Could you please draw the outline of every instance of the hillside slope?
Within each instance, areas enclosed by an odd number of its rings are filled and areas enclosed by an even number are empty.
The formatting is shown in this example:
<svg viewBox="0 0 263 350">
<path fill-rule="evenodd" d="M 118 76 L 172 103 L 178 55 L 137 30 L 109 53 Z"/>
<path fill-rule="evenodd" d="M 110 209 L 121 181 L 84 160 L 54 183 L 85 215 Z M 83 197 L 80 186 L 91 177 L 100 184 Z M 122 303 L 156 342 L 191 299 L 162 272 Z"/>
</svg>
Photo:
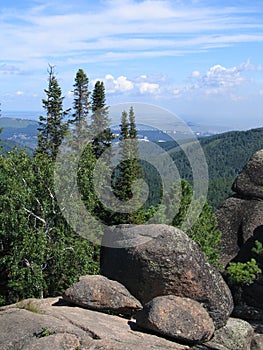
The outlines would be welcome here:
<svg viewBox="0 0 263 350">
<path fill-rule="evenodd" d="M 217 206 L 232 193 L 231 188 L 233 182 L 235 178 L 241 171 L 251 156 L 257 151 L 263 148 L 263 127 L 246 131 L 233 131 L 200 139 L 200 143 L 205 153 L 209 171 L 209 187 L 208 200 L 211 205 L 215 207 Z M 190 165 L 182 151 L 178 150 L 178 146 L 169 151 L 175 162 L 182 177 L 192 182 L 192 175 Z M 188 147 L 192 147 L 190 143 Z"/>
<path fill-rule="evenodd" d="M 3 141 L 12 141 L 19 144 L 23 147 L 31 148 L 35 148 L 37 143 L 37 136 L 38 122 L 26 119 L 12 118 L 2 117 L 4 118 L 0 118 L 0 128 L 3 128 L 0 136 Z M 10 143 L 10 147 L 12 147 L 12 143 Z"/>
</svg>

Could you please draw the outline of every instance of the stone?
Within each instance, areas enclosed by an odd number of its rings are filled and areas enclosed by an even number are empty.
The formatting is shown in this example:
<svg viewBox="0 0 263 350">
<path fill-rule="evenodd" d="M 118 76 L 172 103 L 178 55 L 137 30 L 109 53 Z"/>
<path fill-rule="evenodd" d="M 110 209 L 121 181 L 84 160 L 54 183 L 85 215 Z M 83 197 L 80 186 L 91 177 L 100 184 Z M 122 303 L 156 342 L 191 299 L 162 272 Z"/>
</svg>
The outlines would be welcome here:
<svg viewBox="0 0 263 350">
<path fill-rule="evenodd" d="M 188 343 L 201 343 L 210 339 L 214 332 L 215 328 L 212 320 L 205 309 L 197 302 L 187 298 L 182 298 L 171 295 L 166 296 L 155 297 L 153 300 L 144 305 L 143 309 L 136 314 L 136 322 L 138 326 L 161 334 L 168 337 L 173 338 L 176 340 Z"/>
<path fill-rule="evenodd" d="M 24 350 L 43 349 L 61 350 L 62 349 L 73 349 L 68 345 L 76 345 L 75 348 L 81 343 L 87 346 L 92 345 L 92 339 L 89 334 L 73 324 L 71 324 L 51 315 L 47 315 L 26 310 L 15 307 L 0 312 L 0 338 L 1 350 L 20 349 Z M 63 343 L 65 346 L 61 347 Z M 48 345 L 42 345 L 46 343 Z"/>
<path fill-rule="evenodd" d="M 20 303 L 0 308 L 0 346 L 1 350 L 19 349 L 24 350 L 46 349 L 59 350 L 63 349 L 70 350 L 76 350 L 79 345 L 81 350 L 177 350 L 189 350 L 189 346 L 180 344 L 151 334 L 142 333 L 137 328 L 135 322 L 124 318 L 74 306 L 69 306 L 62 298 L 35 299 L 26 300 Z"/>
<path fill-rule="evenodd" d="M 236 178 L 232 188 L 233 191 L 246 198 L 258 198 L 263 199 L 263 190 L 262 192 L 263 184 L 263 150 L 259 150 L 253 155 L 245 166 L 240 175 Z"/>
<path fill-rule="evenodd" d="M 104 276 L 117 281 L 124 285 L 134 297 L 135 296 L 143 305 L 157 296 L 172 295 L 189 298 L 200 302 L 206 309 L 213 320 L 216 328 L 222 327 L 226 322 L 233 309 L 233 302 L 231 292 L 220 274 L 208 261 L 195 242 L 188 237 L 183 231 L 167 225 L 123 225 L 115 226 L 104 235 L 101 250 L 101 272 Z"/>
<path fill-rule="evenodd" d="M 261 324 L 263 321 L 263 310 L 255 307 L 249 306 L 244 304 L 242 305 L 235 306 L 233 311 L 231 315 L 232 316 L 236 318 L 238 318 L 251 321 L 260 321 Z"/>
<path fill-rule="evenodd" d="M 229 318 L 225 326 L 215 331 L 213 338 L 208 342 L 203 345 L 205 345 L 212 349 L 220 349 L 220 346 L 228 350 L 250 350 L 250 346 L 254 335 L 254 331 L 251 325 L 247 322 L 241 319 Z"/>
<path fill-rule="evenodd" d="M 262 350 L 263 348 L 263 334 L 255 334 L 252 340 L 251 345 L 251 350 Z"/>
<path fill-rule="evenodd" d="M 225 266 L 238 255 L 240 250 L 259 228 L 263 223 L 263 202 L 256 199 L 249 200 L 235 196 L 233 196 L 225 200 L 217 209 L 215 213 L 218 223 L 219 230 L 222 232 L 222 241 L 221 245 L 222 249 L 221 258 L 221 263 Z"/>
<path fill-rule="evenodd" d="M 66 290 L 63 295 L 63 299 L 69 302 L 79 306 L 100 311 L 106 312 L 110 311 L 119 314 L 130 316 L 134 314 L 138 310 L 142 308 L 141 303 L 131 295 L 125 287 L 118 282 L 110 280 L 103 276 L 98 275 L 82 276 L 79 281 Z"/>
<path fill-rule="evenodd" d="M 73 334 L 53 334 L 55 335 L 51 335 L 39 338 L 21 350 L 45 350 L 56 349 L 71 350 L 80 349 L 80 344 L 81 346 L 79 339 Z"/>
</svg>

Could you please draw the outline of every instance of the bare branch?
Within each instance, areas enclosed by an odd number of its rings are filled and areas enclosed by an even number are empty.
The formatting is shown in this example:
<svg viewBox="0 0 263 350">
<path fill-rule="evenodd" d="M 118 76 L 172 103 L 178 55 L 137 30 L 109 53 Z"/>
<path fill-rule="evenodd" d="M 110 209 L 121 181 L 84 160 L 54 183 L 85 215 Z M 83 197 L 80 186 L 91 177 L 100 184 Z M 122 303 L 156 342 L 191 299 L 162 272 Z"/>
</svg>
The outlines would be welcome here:
<svg viewBox="0 0 263 350">
<path fill-rule="evenodd" d="M 35 218 L 37 219 L 46 225 L 46 221 L 42 218 L 38 216 L 31 211 L 24 207 L 25 211 L 27 212 Z"/>
</svg>

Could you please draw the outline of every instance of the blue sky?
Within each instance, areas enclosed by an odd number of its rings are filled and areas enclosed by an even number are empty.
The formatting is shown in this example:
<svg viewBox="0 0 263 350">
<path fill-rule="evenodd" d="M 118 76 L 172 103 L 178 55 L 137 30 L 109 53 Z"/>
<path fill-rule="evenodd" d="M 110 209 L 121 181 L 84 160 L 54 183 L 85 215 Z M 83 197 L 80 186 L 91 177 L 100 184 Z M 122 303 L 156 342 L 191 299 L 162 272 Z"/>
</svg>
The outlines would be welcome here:
<svg viewBox="0 0 263 350">
<path fill-rule="evenodd" d="M 263 126 L 263 10 L 262 1 L 198 1 L 147 0 L 143 1 L 127 0 L 103 0 L 99 1 L 83 0 L 70 1 L 66 0 L 1 0 L 0 11 L 0 101 L 2 105 L 2 116 L 6 110 L 28 110 L 42 111 L 41 99 L 45 96 L 43 92 L 47 85 L 47 72 L 48 64 L 55 65 L 57 76 L 65 97 L 65 108 L 72 104 L 72 87 L 75 75 L 79 68 L 84 69 L 90 80 L 90 89 L 97 79 L 105 81 L 108 105 L 126 102 L 138 102 L 149 103 L 166 108 L 188 121 L 202 124 L 221 125 L 230 128 L 240 129 Z"/>
</svg>

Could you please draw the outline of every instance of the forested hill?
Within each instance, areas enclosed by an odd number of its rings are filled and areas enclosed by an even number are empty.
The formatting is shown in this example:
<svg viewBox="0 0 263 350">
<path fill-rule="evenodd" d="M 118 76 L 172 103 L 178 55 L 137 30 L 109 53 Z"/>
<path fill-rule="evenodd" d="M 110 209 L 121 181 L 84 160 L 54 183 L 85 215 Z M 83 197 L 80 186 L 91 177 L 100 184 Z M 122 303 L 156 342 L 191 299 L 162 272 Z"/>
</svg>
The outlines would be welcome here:
<svg viewBox="0 0 263 350">
<path fill-rule="evenodd" d="M 205 153 L 209 169 L 210 184 L 208 198 L 210 204 L 215 207 L 232 193 L 231 187 L 235 177 L 241 170 L 251 156 L 258 150 L 263 148 L 263 127 L 246 131 L 233 131 L 211 136 L 200 138 L 199 141 Z M 38 122 L 30 120 L 25 120 L 13 118 L 0 118 L 0 127 L 2 127 L 2 132 L 0 136 L 2 140 L 2 152 L 8 151 L 16 146 L 20 148 L 26 148 L 31 155 L 37 143 L 37 134 Z M 174 147 L 174 141 L 158 142 L 159 145 L 169 151 L 176 163 L 182 177 L 191 182 L 191 172 L 190 165 L 183 153 L 176 147 Z M 150 141 L 156 141 L 160 137 L 159 132 L 154 136 L 148 132 L 148 137 Z"/>
<path fill-rule="evenodd" d="M 233 131 L 200 139 L 200 143 L 204 151 L 209 169 L 209 177 L 210 181 L 208 197 L 209 202 L 212 206 L 216 207 L 226 198 L 231 194 L 231 186 L 236 176 L 242 169 L 252 155 L 258 150 L 263 148 L 263 127 L 246 131 Z M 191 181 L 191 171 L 189 163 L 181 152 L 175 147 L 169 151 L 176 163 L 182 177 Z"/>
<path fill-rule="evenodd" d="M 0 120 L 0 127 L 2 131 L 0 137 L 2 140 L 3 152 L 7 151 L 14 148 L 16 146 L 19 148 L 25 148 L 29 149 L 29 151 L 35 148 L 37 144 L 38 123 L 39 122 L 27 119 L 14 118 L 2 117 Z"/>
</svg>

